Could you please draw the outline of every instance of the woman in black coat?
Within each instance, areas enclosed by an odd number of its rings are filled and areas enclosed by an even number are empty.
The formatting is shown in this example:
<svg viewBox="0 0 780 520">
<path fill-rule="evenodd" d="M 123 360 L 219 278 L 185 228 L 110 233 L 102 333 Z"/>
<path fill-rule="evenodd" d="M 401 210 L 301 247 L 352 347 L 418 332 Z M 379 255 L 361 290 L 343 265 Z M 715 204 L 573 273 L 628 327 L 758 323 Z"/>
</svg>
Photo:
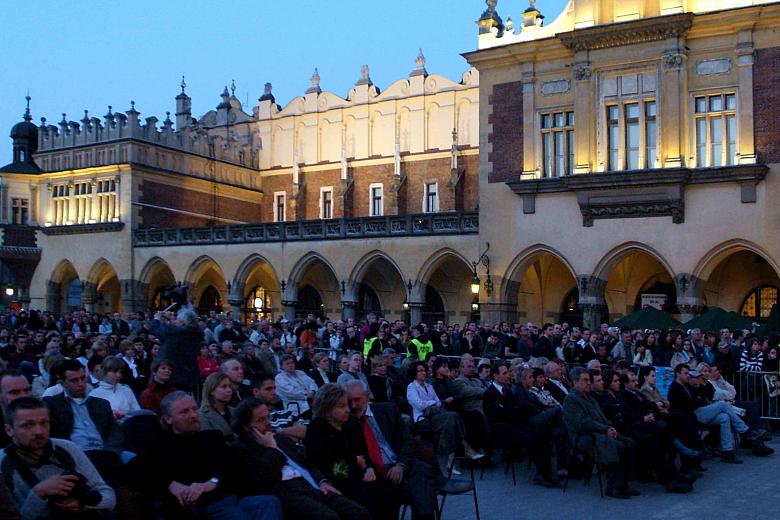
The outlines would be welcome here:
<svg viewBox="0 0 780 520">
<path fill-rule="evenodd" d="M 398 518 L 399 505 L 390 486 L 382 481 L 371 464 L 361 425 L 355 418 L 351 417 L 345 390 L 340 385 L 326 384 L 316 392 L 312 407 L 313 419 L 307 430 L 304 441 L 309 459 L 326 477 L 329 481 L 347 497 L 367 507 L 375 520 Z"/>
</svg>

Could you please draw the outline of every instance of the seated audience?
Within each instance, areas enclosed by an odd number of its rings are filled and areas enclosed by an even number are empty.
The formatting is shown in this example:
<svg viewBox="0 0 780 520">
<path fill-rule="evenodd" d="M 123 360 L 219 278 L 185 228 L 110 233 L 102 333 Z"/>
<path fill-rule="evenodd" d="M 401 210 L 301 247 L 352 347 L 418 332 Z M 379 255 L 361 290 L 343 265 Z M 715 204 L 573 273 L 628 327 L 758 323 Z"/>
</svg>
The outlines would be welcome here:
<svg viewBox="0 0 780 520">
<path fill-rule="evenodd" d="M 209 375 L 204 382 L 200 410 L 200 426 L 202 431 L 211 430 L 219 431 L 228 443 L 234 439 L 234 433 L 231 427 L 232 408 L 229 404 L 233 395 L 230 377 L 221 372 Z"/>
<path fill-rule="evenodd" d="M 176 390 L 170 383 L 173 375 L 174 366 L 172 362 L 158 357 L 151 365 L 151 378 L 146 389 L 140 395 L 139 403 L 142 408 L 152 410 L 156 415 L 160 415 L 159 403 L 166 395 Z"/>
<path fill-rule="evenodd" d="M 131 388 L 127 385 L 120 383 L 124 372 L 127 368 L 126 364 L 119 358 L 112 356 L 107 356 L 100 365 L 99 375 L 100 381 L 97 388 L 93 389 L 90 393 L 91 396 L 107 400 L 110 404 L 115 417 L 120 420 L 129 413 L 140 410 L 140 406 Z"/>
</svg>

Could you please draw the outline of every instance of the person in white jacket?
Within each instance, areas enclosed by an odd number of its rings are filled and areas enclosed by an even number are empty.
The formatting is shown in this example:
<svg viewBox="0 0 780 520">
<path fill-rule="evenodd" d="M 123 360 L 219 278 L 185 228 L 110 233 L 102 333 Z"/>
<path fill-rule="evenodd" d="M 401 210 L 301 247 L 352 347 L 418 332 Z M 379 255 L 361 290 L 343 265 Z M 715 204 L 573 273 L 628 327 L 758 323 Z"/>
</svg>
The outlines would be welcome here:
<svg viewBox="0 0 780 520">
<path fill-rule="evenodd" d="M 119 383 L 122 377 L 123 370 L 127 370 L 127 366 L 124 361 L 114 356 L 107 356 L 100 366 L 100 380 L 98 386 L 90 392 L 89 396 L 98 397 L 107 400 L 110 404 L 115 417 L 119 420 L 131 412 L 140 410 L 139 404 L 134 394 L 129 386 Z"/>
<path fill-rule="evenodd" d="M 298 408 L 294 410 L 298 415 L 302 414 L 310 409 L 309 402 L 313 397 L 318 388 L 314 380 L 312 379 L 302 371 L 295 369 L 295 357 L 289 354 L 283 356 L 281 362 L 282 370 L 276 375 L 275 380 L 277 390 L 277 394 L 282 400 L 285 409 L 289 408 L 291 403 L 295 403 L 292 408 Z"/>
</svg>

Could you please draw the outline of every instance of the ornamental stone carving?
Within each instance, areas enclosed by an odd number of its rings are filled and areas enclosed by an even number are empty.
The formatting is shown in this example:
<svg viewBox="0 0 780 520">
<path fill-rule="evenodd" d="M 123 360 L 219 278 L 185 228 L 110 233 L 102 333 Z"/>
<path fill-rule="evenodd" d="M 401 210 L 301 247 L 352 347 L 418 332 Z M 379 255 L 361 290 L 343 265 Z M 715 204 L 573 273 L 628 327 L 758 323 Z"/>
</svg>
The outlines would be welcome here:
<svg viewBox="0 0 780 520">
<path fill-rule="evenodd" d="M 684 54 L 680 52 L 676 51 L 671 51 L 663 54 L 662 59 L 663 64 L 666 69 L 672 70 L 681 68 L 684 60 Z"/>
<path fill-rule="evenodd" d="M 587 66 L 578 66 L 574 68 L 574 76 L 575 80 L 580 81 L 587 81 L 591 78 L 592 74 L 592 69 Z"/>
<path fill-rule="evenodd" d="M 570 90 L 570 82 L 567 80 L 558 80 L 554 81 L 550 81 L 542 83 L 541 88 L 541 94 L 544 96 L 548 96 L 552 95 L 565 93 Z"/>
</svg>

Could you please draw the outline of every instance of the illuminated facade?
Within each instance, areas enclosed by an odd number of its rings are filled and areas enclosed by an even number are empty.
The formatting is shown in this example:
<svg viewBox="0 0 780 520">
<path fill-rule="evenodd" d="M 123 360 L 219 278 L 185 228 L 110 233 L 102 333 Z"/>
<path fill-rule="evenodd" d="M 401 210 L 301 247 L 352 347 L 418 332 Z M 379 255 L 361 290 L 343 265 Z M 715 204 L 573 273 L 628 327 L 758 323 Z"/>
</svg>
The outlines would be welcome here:
<svg viewBox="0 0 780 520">
<path fill-rule="evenodd" d="M 654 0 L 572 0 L 561 15 L 546 26 L 534 4 L 521 13 L 518 24 L 501 18 L 497 1 L 489 0 L 478 24 L 478 50 L 463 55 L 472 67 L 457 83 L 427 72 L 422 52 L 409 76 L 379 91 L 365 66 L 346 99 L 322 90 L 316 69 L 306 92 L 283 107 L 276 104 L 270 85 L 249 113 L 226 87 L 216 109 L 194 119 L 184 81 L 172 117 L 141 119 L 135 108 L 102 116 L 35 126 L 27 119 L 14 128 L 15 163 L 0 169 L 0 218 L 4 222 L 3 283 L 30 307 L 61 310 L 81 305 L 99 311 L 165 307 L 165 289 L 180 283 L 189 285 L 200 310 L 230 309 L 243 315 L 317 312 L 347 317 L 378 309 L 391 318 L 467 320 L 473 316 L 470 284 L 477 259 L 479 313 L 484 321 L 582 321 L 590 325 L 628 313 L 647 303 L 657 304 L 686 320 L 711 305 L 762 317 L 777 298 L 780 246 L 777 234 L 780 149 L 780 8 L 779 2 Z"/>
</svg>

